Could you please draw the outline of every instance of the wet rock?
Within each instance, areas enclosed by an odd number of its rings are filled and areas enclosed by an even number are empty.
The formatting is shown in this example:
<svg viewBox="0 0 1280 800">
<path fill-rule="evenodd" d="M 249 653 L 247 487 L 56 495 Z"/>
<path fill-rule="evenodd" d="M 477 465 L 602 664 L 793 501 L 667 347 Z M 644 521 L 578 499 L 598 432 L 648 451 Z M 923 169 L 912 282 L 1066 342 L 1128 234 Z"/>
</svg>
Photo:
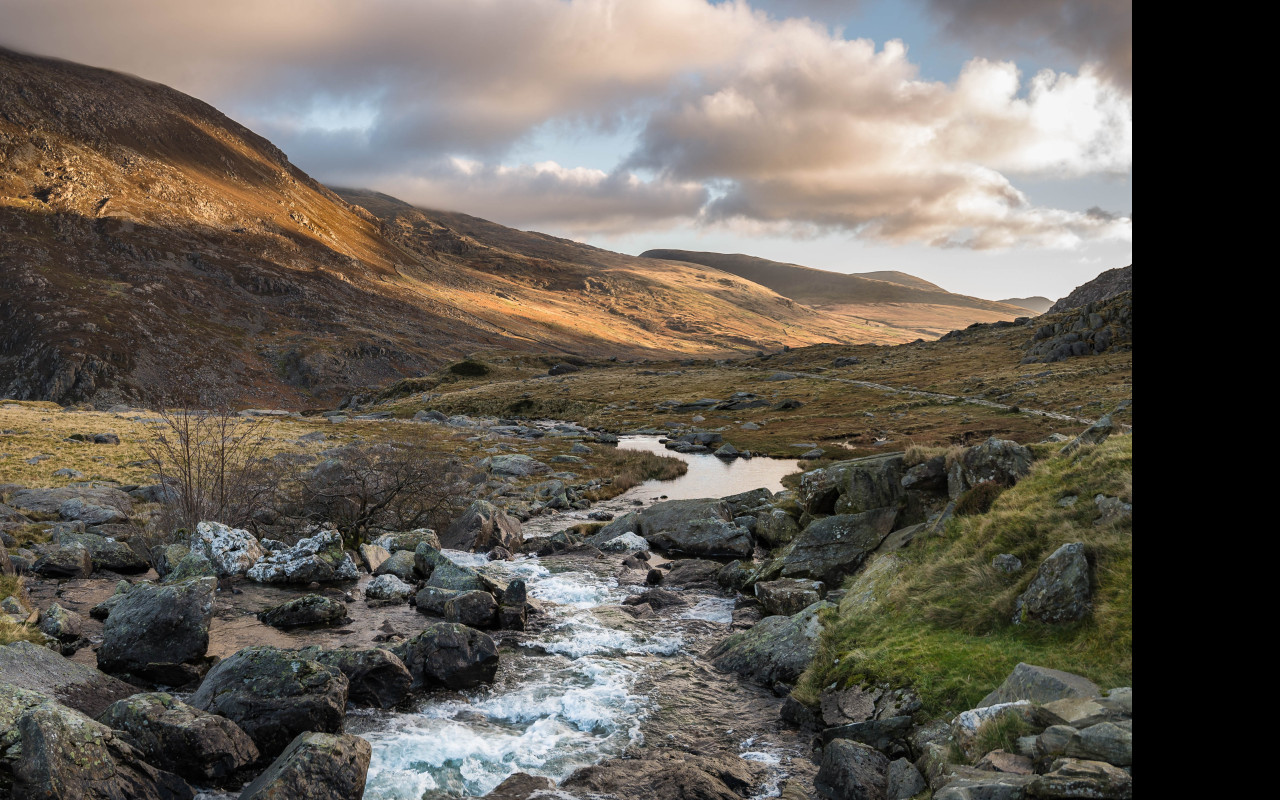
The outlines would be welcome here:
<svg viewBox="0 0 1280 800">
<path fill-rule="evenodd" d="M 1100 798 L 1104 800 L 1129 800 L 1133 797 L 1132 778 L 1125 770 L 1103 762 L 1071 759 L 1063 759 L 1052 772 L 1034 777 L 1028 784 L 1029 791 L 1037 798 Z"/>
<path fill-rule="evenodd" d="M 245 788 L 240 796 L 241 800 L 282 800 L 286 798 L 306 798 L 310 800 L 348 800 L 363 796 L 372 751 L 369 742 L 355 735 L 312 732 L 299 734 L 263 773 Z"/>
<path fill-rule="evenodd" d="M 492 594 L 482 591 L 474 590 L 456 593 L 444 602 L 443 616 L 447 622 L 459 623 L 475 628 L 491 628 L 497 624 L 498 603 Z"/>
<path fill-rule="evenodd" d="M 561 783 L 560 789 L 577 795 L 628 798 L 647 798 L 651 800 L 741 800 L 759 781 L 760 767 L 733 756 L 706 756 L 666 751 L 648 751 L 640 758 L 612 758 L 595 765 L 578 770 Z"/>
<path fill-rule="evenodd" d="M 159 770 L 145 762 L 141 753 L 110 728 L 74 710 L 49 701 L 25 712 L 18 723 L 22 754 L 15 768 L 13 793 L 15 798 L 74 798 L 84 800 L 186 800 L 195 796 L 193 790 L 177 775 Z"/>
<path fill-rule="evenodd" d="M 659 610 L 664 608 L 688 606 L 688 602 L 677 593 L 663 589 L 656 588 L 647 590 L 639 595 L 633 595 L 623 600 L 623 605 L 633 605 L 648 604 L 652 609 Z"/>
<path fill-rule="evenodd" d="M 484 797 L 488 800 L 530 800 L 538 793 L 545 790 L 552 790 L 556 788 L 555 783 L 548 778 L 535 776 L 520 772 L 510 776 Z"/>
<path fill-rule="evenodd" d="M 430 626 L 414 637 L 389 649 L 401 659 L 412 675 L 414 689 L 442 686 L 452 689 L 464 689 L 491 682 L 497 670 L 499 659 L 497 648 L 491 637 L 479 631 L 457 623 L 439 623 Z"/>
<path fill-rule="evenodd" d="M 260 612 L 258 616 L 261 621 L 270 626 L 285 630 L 305 626 L 328 626 L 341 624 L 349 618 L 346 605 L 330 598 L 315 594 L 309 594 L 302 597 L 293 599 Z"/>
<path fill-rule="evenodd" d="M 380 648 L 322 650 L 318 647 L 312 647 L 297 651 L 299 656 L 339 669 L 349 680 L 348 701 L 352 704 L 386 709 L 394 707 L 407 695 L 412 684 L 412 676 L 402 661 L 390 651 Z"/>
<path fill-rule="evenodd" d="M 1092 611 L 1089 565 L 1082 542 L 1063 544 L 1042 563 L 1027 589 L 1015 601 L 1014 624 L 1020 624 L 1032 620 L 1047 623 L 1072 622 L 1083 618 Z"/>
<path fill-rule="evenodd" d="M 441 549 L 440 540 L 434 530 L 427 528 L 419 528 L 408 532 L 383 534 L 374 540 L 375 545 L 382 547 L 392 554 L 404 550 L 413 551 L 421 544 L 425 543 L 435 549 Z"/>
<path fill-rule="evenodd" d="M 394 603 L 405 603 L 414 594 L 412 586 L 393 574 L 383 574 L 376 577 L 366 586 L 364 594 L 367 600 Z"/>
<path fill-rule="evenodd" d="M 650 568 L 647 573 L 645 579 L 646 585 L 655 586 L 660 585 L 665 578 L 665 574 L 660 570 L 656 568 Z"/>
<path fill-rule="evenodd" d="M 728 637 L 707 651 L 706 656 L 718 668 L 745 676 L 765 686 L 772 686 L 777 683 L 794 683 L 815 656 L 821 625 L 818 615 L 822 609 L 835 607 L 826 602 L 814 604 L 800 613 L 790 617 L 776 616 L 764 618 L 751 629 Z"/>
<path fill-rule="evenodd" d="M 105 671 L 127 673 L 173 685 L 181 685 L 196 678 L 208 648 L 216 582 L 213 578 L 202 578 L 174 585 L 137 584 L 112 607 L 103 628 L 103 643 L 97 654 L 98 666 Z"/>
<path fill-rule="evenodd" d="M 220 523 L 207 521 L 198 523 L 196 530 L 192 536 L 190 546 L 192 551 L 200 553 L 212 563 L 219 577 L 238 576 L 245 575 L 266 553 L 256 537 L 244 530 L 232 528 Z"/>
<path fill-rule="evenodd" d="M 300 657 L 295 653 L 267 646 L 256 646 L 243 649 L 216 664 L 209 672 L 189 701 L 193 707 L 231 719 L 253 739 L 263 757 L 277 756 L 300 732 L 314 731 L 335 733 L 342 731 L 349 686 L 348 680 L 338 668 Z"/>
<path fill-rule="evenodd" d="M 487 560 L 492 561 L 509 561 L 514 558 L 513 553 L 504 547 L 499 546 L 491 549 L 486 555 Z"/>
<path fill-rule="evenodd" d="M 393 553 L 376 568 L 373 573 L 376 576 L 392 576 L 404 581 L 413 581 L 417 577 L 415 552 L 407 550 L 398 550 Z"/>
<path fill-rule="evenodd" d="M 1066 698 L 1087 698 L 1100 696 L 1101 691 L 1098 686 L 1084 677 L 1066 672 L 1027 664 L 1019 663 L 1001 685 L 987 696 L 978 704 L 979 708 L 1022 700 L 1043 704 Z"/>
<path fill-rule="evenodd" d="M 484 552 L 494 547 L 501 546 L 512 552 L 520 550 L 523 540 L 520 523 L 506 514 L 503 510 L 484 500 L 474 501 L 466 512 L 446 529 L 440 539 L 441 545 L 446 548 L 475 552 Z"/>
<path fill-rule="evenodd" d="M 831 800 L 885 800 L 888 783 L 889 758 L 872 748 L 852 741 L 836 740 L 824 747 L 821 766 L 813 784 L 820 795 Z"/>
<path fill-rule="evenodd" d="M 766 615 L 771 616 L 777 615 L 790 616 L 798 613 L 809 606 L 821 600 L 826 590 L 825 584 L 818 581 L 788 578 L 758 583 L 754 586 L 755 596 L 759 599 Z"/>
<path fill-rule="evenodd" d="M 93 571 L 92 558 L 87 548 L 77 542 L 47 551 L 38 558 L 32 568 L 33 572 L 46 578 L 81 578 L 90 576 Z"/>
<path fill-rule="evenodd" d="M 249 579 L 263 583 L 288 584 L 307 584 L 313 582 L 329 582 L 358 579 L 359 574 L 354 563 L 343 548 L 341 535 L 336 530 L 323 530 L 300 540 L 292 548 L 272 552 L 258 561 L 246 574 Z"/>
<path fill-rule="evenodd" d="M 84 621 L 80 615 L 64 608 L 56 602 L 41 614 L 39 621 L 39 630 L 48 636 L 63 642 L 72 642 L 78 639 L 83 635 Z"/>
<path fill-rule="evenodd" d="M 257 747 L 245 732 L 229 719 L 204 712 L 179 701 L 168 693 L 143 693 L 113 703 L 98 720 L 113 729 L 127 742 L 141 752 L 148 763 L 199 784 L 225 784 L 238 770 L 255 762 L 259 755 Z"/>
<path fill-rule="evenodd" d="M 761 572 L 760 579 L 768 580 L 783 577 L 805 578 L 821 581 L 829 585 L 839 584 L 844 577 L 857 571 L 870 554 L 893 529 L 897 514 L 897 509 L 886 508 L 855 514 L 830 516 L 813 522 Z"/>
<path fill-rule="evenodd" d="M 1009 440 L 1002 440 L 991 437 L 982 444 L 965 450 L 953 463 L 948 472 L 948 491 L 951 498 L 956 498 L 965 491 L 983 482 L 993 482 L 1007 486 L 1012 485 L 1029 473 L 1032 459 L 1030 449 Z"/>
</svg>

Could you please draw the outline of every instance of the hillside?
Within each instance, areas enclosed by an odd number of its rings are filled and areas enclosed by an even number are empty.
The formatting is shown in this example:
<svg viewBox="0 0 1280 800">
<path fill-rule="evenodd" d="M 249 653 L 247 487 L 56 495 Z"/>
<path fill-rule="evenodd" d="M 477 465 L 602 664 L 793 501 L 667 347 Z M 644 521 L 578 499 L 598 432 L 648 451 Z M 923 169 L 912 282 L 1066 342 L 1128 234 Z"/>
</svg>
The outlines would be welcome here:
<svg viewBox="0 0 1280 800">
<path fill-rule="evenodd" d="M 1132 290 L 1132 264 L 1128 266 L 1105 271 L 1093 279 L 1078 287 L 1065 297 L 1061 298 L 1051 306 L 1050 312 L 1059 312 L 1093 303 L 1107 300 L 1124 292 Z"/>
<path fill-rule="evenodd" d="M 427 371 L 481 349 L 635 357 L 718 354 L 825 342 L 904 341 L 914 336 L 873 322 L 858 323 L 801 305 L 758 285 L 704 267 L 634 258 L 454 214 L 420 212 L 385 195 L 346 193 L 371 209 L 351 205 L 295 167 L 278 148 L 204 103 L 156 83 L 91 67 L 0 50 L 0 275 L 0 396 L 104 404 L 126 401 L 315 405 L 364 387 Z"/>
<path fill-rule="evenodd" d="M 1041 296 L 1034 296 L 1023 298 L 1011 298 L 998 301 L 1005 304 L 1016 306 L 1030 311 L 1037 315 L 1047 312 L 1053 304 L 1053 301 L 1048 298 Z"/>
<path fill-rule="evenodd" d="M 644 252 L 641 257 L 700 264 L 733 274 L 767 287 L 786 297 L 843 316 L 909 329 L 931 337 L 974 323 L 1013 319 L 1025 315 L 1027 308 L 952 293 L 909 274 L 893 271 L 845 274 L 738 254 L 657 249 Z"/>
</svg>

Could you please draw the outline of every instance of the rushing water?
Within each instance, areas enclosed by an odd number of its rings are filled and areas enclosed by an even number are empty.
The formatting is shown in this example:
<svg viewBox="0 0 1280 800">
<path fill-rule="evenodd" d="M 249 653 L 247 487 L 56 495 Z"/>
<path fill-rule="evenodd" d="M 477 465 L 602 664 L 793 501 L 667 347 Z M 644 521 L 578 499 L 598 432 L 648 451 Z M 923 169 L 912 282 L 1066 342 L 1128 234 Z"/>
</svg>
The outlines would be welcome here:
<svg viewBox="0 0 1280 800">
<path fill-rule="evenodd" d="M 482 555 L 446 552 L 455 562 L 481 568 L 502 580 L 525 578 L 531 596 L 543 604 L 544 616 L 535 632 L 501 634 L 501 665 L 493 685 L 468 692 L 438 692 L 422 699 L 414 713 L 363 710 L 349 716 L 347 729 L 368 739 L 374 750 L 365 797 L 374 800 L 411 800 L 484 795 L 513 772 L 522 771 L 561 781 L 577 769 L 646 744 L 646 736 L 704 751 L 730 751 L 766 767 L 769 773 L 760 797 L 773 796 L 792 762 L 805 754 L 805 742 L 777 726 L 777 700 L 764 690 L 746 686 L 699 663 L 695 654 L 728 632 L 733 619 L 733 600 L 711 591 L 683 591 L 689 605 L 667 610 L 654 619 L 634 620 L 616 605 L 645 587 L 618 583 L 618 558 L 598 559 L 570 556 L 488 563 Z M 647 505 L 663 495 L 670 499 L 723 496 L 763 486 L 778 491 L 782 476 L 795 470 L 795 462 L 762 458 L 724 462 L 712 456 L 674 454 L 650 437 L 625 437 L 618 446 L 673 455 L 690 463 L 688 474 L 671 482 L 648 482 L 597 508 L 634 509 L 636 499 Z M 586 516 L 577 512 L 532 520 L 525 527 L 528 535 L 546 535 Z"/>
</svg>

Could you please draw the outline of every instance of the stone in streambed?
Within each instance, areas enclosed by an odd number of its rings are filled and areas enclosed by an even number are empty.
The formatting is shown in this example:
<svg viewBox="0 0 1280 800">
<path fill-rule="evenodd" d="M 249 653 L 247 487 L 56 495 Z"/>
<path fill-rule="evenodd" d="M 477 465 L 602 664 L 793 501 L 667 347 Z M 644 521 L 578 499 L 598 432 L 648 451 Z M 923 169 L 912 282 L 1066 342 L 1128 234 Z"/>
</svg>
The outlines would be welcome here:
<svg viewBox="0 0 1280 800">
<path fill-rule="evenodd" d="M 363 796 L 372 751 L 369 743 L 356 735 L 305 732 L 298 735 L 264 772 L 240 793 L 240 800 L 290 800 L 297 797 L 312 800 L 349 800 Z"/>
<path fill-rule="evenodd" d="M 148 763 L 197 783 L 221 783 L 232 777 L 238 770 L 255 762 L 259 756 L 258 749 L 249 736 L 229 719 L 202 711 L 179 701 L 168 693 L 144 693 L 116 702 L 98 718 L 141 752 Z"/>
<path fill-rule="evenodd" d="M 316 594 L 309 594 L 267 609 L 259 613 L 259 619 L 266 624 L 281 629 L 288 629 L 305 626 L 328 626 L 341 624 L 348 619 L 347 608 L 344 603 Z"/>
</svg>

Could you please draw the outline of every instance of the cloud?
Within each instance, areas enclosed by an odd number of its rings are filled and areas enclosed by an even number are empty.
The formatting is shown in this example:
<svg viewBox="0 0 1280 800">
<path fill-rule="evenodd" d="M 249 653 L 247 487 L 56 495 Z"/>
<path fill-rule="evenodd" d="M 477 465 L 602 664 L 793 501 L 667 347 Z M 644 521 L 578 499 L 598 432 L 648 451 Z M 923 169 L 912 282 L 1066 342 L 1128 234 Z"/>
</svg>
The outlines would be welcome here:
<svg viewBox="0 0 1280 800">
<path fill-rule="evenodd" d="M 887 241 L 984 248 L 1030 245 L 1068 247 L 1091 238 L 1129 238 L 1130 220 L 1033 206 L 1012 182 L 1022 175 L 1063 179 L 1130 170 L 1132 145 L 1131 100 L 1106 58 L 1073 74 L 1047 71 L 1023 77 L 1012 63 L 974 58 L 952 84 L 920 80 L 903 43 L 848 39 L 809 19 L 776 19 L 744 2 L 571 0 L 367 0 L 300 0 L 175 3 L 168 0 L 1 0 L 5 8 L 4 44 L 142 75 L 203 98 L 280 145 L 294 160 L 322 180 L 382 190 L 414 202 L 487 216 L 508 224 L 607 234 L 695 218 L 703 225 L 804 235 L 836 230 Z M 608 172 L 550 162 L 516 163 L 522 146 L 549 129 L 578 132 L 638 130 L 634 151 Z M 964 0 L 961 4 L 1011 30 L 1038 36 L 1051 17 L 1017 11 L 993 0 Z M 1065 10 L 1065 0 L 1044 3 L 1086 28 L 1084 12 Z M 1094 0 L 1084 0 L 1095 26 L 1106 16 Z M 971 20 L 955 18 L 947 28 L 966 36 Z M 1065 43 L 1077 34 L 1048 28 Z"/>
<path fill-rule="evenodd" d="M 955 37 L 1002 50 L 1002 55 L 1025 55 L 1046 44 L 1057 48 L 1081 60 L 1098 62 L 1098 73 L 1113 80 L 1127 91 L 1132 90 L 1132 0 L 925 0 L 930 12 L 943 23 L 947 32 Z"/>
</svg>

